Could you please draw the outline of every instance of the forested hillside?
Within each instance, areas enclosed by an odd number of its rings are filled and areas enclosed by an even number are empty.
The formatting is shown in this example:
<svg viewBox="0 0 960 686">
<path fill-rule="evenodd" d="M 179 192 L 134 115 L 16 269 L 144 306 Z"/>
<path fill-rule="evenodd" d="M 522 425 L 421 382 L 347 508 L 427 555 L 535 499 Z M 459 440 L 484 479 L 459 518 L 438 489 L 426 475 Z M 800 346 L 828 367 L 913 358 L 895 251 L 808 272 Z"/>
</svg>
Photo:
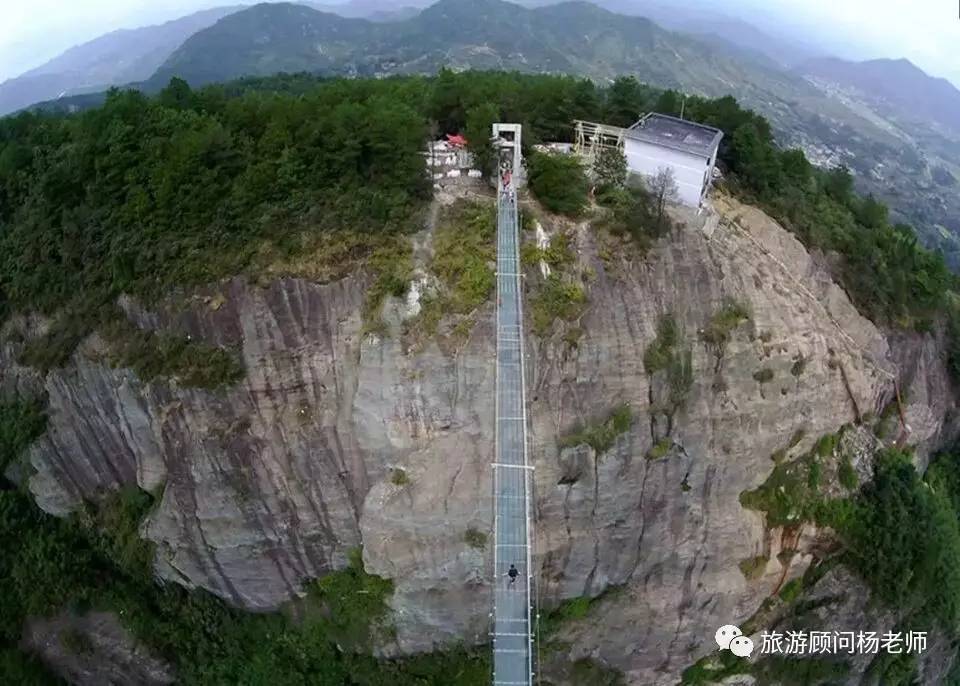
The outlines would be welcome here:
<svg viewBox="0 0 960 686">
<path fill-rule="evenodd" d="M 431 191 L 420 152 L 428 132 L 466 132 L 476 141 L 495 119 L 522 122 L 526 143 L 571 139 L 571 119 L 586 118 L 627 125 L 643 110 L 677 112 L 680 98 L 622 77 L 606 88 L 572 77 L 444 71 L 437 76 L 343 81 L 300 76 L 256 80 L 192 90 L 182 81 L 172 81 L 156 98 L 114 90 L 103 106 L 77 115 L 26 113 L 0 121 L 0 322 L 12 312 L 38 312 L 54 317 L 54 326 L 23 361 L 33 366 L 56 367 L 88 332 L 114 320 L 113 304 L 122 293 L 149 299 L 236 274 L 284 274 L 276 265 L 299 256 L 324 256 L 334 269 L 369 268 L 382 273 L 372 288 L 403 294 L 407 281 L 390 277 L 391 240 L 418 227 Z M 149 546 L 138 537 L 137 525 L 152 499 L 140 492 L 118 494 L 64 522 L 40 513 L 22 490 L 6 480 L 0 493 L 0 539 L 12 553 L 0 559 L 0 628 L 8 669 L 33 670 L 13 650 L 25 618 L 71 605 L 117 609 L 139 638 L 175 665 L 184 683 L 309 683 L 410 684 L 485 683 L 489 677 L 485 659 L 462 652 L 402 661 L 378 661 L 365 654 L 384 611 L 389 582 L 366 574 L 358 562 L 311 585 L 310 602 L 335 611 L 309 614 L 301 625 L 280 615 L 247 616 L 204 593 L 156 585 L 151 578 Z M 928 329 L 944 323 L 953 282 L 940 257 L 918 246 L 910 227 L 890 224 L 883 204 L 854 194 L 848 172 L 815 170 L 801 151 L 776 148 L 768 121 L 729 98 L 715 99 L 687 98 L 684 115 L 725 130 L 720 158 L 728 170 L 727 189 L 770 210 L 810 248 L 825 252 L 858 309 L 883 327 Z M 42 403 L 20 398 L 0 402 L 0 472 L 18 460 L 44 427 Z"/>
<path fill-rule="evenodd" d="M 75 116 L 24 114 L 0 121 L 0 256 L 0 297 L 5 309 L 68 311 L 84 322 L 120 293 L 159 294 L 177 286 L 207 282 L 251 267 L 266 254 L 302 250 L 326 232 L 343 229 L 370 235 L 409 228 L 430 191 L 419 152 L 431 120 L 444 132 L 485 130 L 492 117 L 523 122 L 530 142 L 571 139 L 573 118 L 595 119 L 628 126 L 642 110 L 679 114 L 680 98 L 621 77 L 605 90 L 588 81 L 567 77 L 442 72 L 439 77 L 357 81 L 281 77 L 195 91 L 176 80 L 155 99 L 132 92 L 113 92 L 103 107 Z M 843 255 L 843 281 L 864 312 L 877 321 L 930 324 L 950 281 L 941 259 L 919 247 L 909 226 L 891 225 L 881 202 L 856 197 L 846 171 L 818 172 L 798 150 L 777 150 L 769 123 L 728 97 L 712 100 L 692 96 L 686 100 L 685 115 L 725 130 L 720 159 L 736 174 L 731 185 L 772 208 L 807 244 Z M 71 323 L 72 339 L 84 330 Z"/>
</svg>

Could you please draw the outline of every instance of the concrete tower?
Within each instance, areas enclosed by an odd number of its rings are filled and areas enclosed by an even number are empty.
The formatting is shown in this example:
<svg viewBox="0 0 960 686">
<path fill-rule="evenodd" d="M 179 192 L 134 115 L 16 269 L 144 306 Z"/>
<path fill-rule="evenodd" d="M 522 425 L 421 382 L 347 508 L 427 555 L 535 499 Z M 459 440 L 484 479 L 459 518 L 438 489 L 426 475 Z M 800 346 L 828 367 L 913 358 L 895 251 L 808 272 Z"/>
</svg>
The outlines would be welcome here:
<svg viewBox="0 0 960 686">
<path fill-rule="evenodd" d="M 493 123 L 492 128 L 493 145 L 498 152 L 498 169 L 502 163 L 507 163 L 512 171 L 515 185 L 522 186 L 525 180 L 525 171 L 522 163 L 521 142 L 521 124 Z"/>
</svg>

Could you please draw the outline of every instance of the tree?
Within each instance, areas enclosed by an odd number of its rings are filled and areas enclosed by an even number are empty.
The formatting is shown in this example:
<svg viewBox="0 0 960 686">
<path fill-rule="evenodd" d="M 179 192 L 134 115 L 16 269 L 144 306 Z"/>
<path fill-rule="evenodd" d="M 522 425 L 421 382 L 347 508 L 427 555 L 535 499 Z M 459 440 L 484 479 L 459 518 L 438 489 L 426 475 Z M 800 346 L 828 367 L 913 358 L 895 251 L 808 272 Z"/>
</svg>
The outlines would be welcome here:
<svg viewBox="0 0 960 686">
<path fill-rule="evenodd" d="M 856 217 L 858 222 L 867 227 L 874 228 L 880 228 L 888 225 L 888 210 L 885 204 L 876 200 L 872 195 L 862 199 L 856 209 Z"/>
<path fill-rule="evenodd" d="M 823 179 L 823 190 L 828 196 L 844 205 L 849 205 L 853 192 L 853 178 L 848 168 L 844 166 L 834 168 L 827 172 Z"/>
<path fill-rule="evenodd" d="M 749 188 L 765 198 L 781 188 L 781 176 L 780 161 L 776 150 L 765 138 L 764 134 L 753 122 L 740 125 L 733 134 L 730 151 L 731 160 L 733 168 L 747 184 Z"/>
<path fill-rule="evenodd" d="M 158 98 L 161 105 L 175 109 L 188 109 L 193 106 L 195 99 L 193 92 L 186 81 L 177 77 L 173 77 L 170 81 L 168 85 L 161 91 Z"/>
<path fill-rule="evenodd" d="M 468 148 L 473 155 L 476 167 L 488 175 L 494 173 L 495 161 L 495 152 L 491 142 L 492 124 L 500 119 L 499 107 L 488 102 L 470 108 L 466 114 L 466 125 L 464 131 L 467 141 Z"/>
<path fill-rule="evenodd" d="M 672 169 L 667 167 L 660 167 L 656 175 L 650 180 L 650 190 L 654 201 L 656 226 L 658 231 L 662 231 L 666 226 L 668 222 L 666 215 L 666 205 L 677 200 L 679 190 Z"/>
<path fill-rule="evenodd" d="M 636 122 L 646 105 L 644 89 L 633 76 L 619 77 L 611 85 L 607 93 L 607 101 L 604 116 L 605 121 L 611 125 L 622 126 L 628 126 Z"/>
<path fill-rule="evenodd" d="M 807 188 L 813 175 L 813 167 L 807 159 L 803 151 L 799 149 L 791 149 L 782 152 L 780 156 L 780 165 L 782 169 L 783 175 L 788 188 L 799 188 L 802 190 Z"/>
<path fill-rule="evenodd" d="M 593 170 L 597 185 L 601 191 L 622 187 L 626 181 L 627 173 L 627 163 L 623 151 L 618 147 L 601 147 L 594 163 Z"/>
<path fill-rule="evenodd" d="M 675 90 L 669 89 L 661 94 L 657 100 L 654 110 L 659 113 L 675 116 L 680 115 L 680 104 L 682 97 Z"/>
<path fill-rule="evenodd" d="M 544 206 L 550 211 L 573 216 L 578 215 L 586 204 L 587 198 L 588 183 L 582 167 L 574 156 L 544 153 L 535 153 L 528 158 L 527 164 L 530 188 Z"/>
</svg>

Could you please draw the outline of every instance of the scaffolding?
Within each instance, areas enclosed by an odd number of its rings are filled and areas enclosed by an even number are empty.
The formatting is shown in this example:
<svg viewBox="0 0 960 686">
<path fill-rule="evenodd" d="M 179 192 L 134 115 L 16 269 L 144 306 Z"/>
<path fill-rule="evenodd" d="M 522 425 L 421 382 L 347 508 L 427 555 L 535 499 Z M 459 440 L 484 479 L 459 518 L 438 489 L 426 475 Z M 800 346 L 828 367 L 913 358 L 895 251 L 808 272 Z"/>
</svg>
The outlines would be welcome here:
<svg viewBox="0 0 960 686">
<path fill-rule="evenodd" d="M 575 137 L 574 152 L 583 157 L 591 164 L 595 161 L 599 150 L 606 148 L 623 150 L 627 129 L 609 125 L 581 120 L 574 120 Z"/>
</svg>

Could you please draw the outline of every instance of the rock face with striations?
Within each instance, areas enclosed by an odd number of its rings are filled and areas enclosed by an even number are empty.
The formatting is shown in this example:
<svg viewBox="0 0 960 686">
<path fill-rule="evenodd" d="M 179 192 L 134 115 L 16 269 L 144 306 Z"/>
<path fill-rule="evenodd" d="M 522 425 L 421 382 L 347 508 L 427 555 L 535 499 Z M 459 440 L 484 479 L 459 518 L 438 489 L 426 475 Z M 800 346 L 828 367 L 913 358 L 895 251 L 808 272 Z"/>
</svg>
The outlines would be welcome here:
<svg viewBox="0 0 960 686">
<path fill-rule="evenodd" d="M 744 621 L 786 580 L 803 573 L 814 531 L 786 543 L 783 532 L 766 528 L 762 514 L 742 508 L 738 496 L 766 481 L 774 466 L 770 456 L 803 432 L 796 449 L 882 408 L 895 397 L 895 374 L 911 398 L 904 415 L 922 455 L 954 433 L 954 404 L 933 337 L 888 338 L 858 313 L 824 268 L 791 235 L 758 211 L 720 197 L 714 214 L 659 242 L 645 259 L 603 259 L 596 238 L 586 226 L 575 227 L 579 266 L 587 275 L 588 308 L 577 325 L 584 331 L 575 348 L 557 336 L 527 339 L 531 455 L 536 467 L 536 558 L 540 566 L 540 597 L 545 604 L 619 587 L 616 598 L 598 602 L 593 620 L 564 628 L 571 661 L 588 656 L 624 672 L 630 684 L 675 684 L 683 668 L 710 651 L 716 626 Z M 302 592 L 305 581 L 346 565 L 349 550 L 362 545 L 367 571 L 394 579 L 395 643 L 382 648 L 387 653 L 421 651 L 458 641 L 485 643 L 490 599 L 490 550 L 470 546 L 466 530 L 490 531 L 494 395 L 492 304 L 458 350 L 441 349 L 436 343 L 408 351 L 399 336 L 365 335 L 361 319 L 366 277 L 358 275 L 325 285 L 285 278 L 260 288 L 238 278 L 196 295 L 184 306 L 150 312 L 128 301 L 124 310 L 141 327 L 169 330 L 241 350 L 248 374 L 239 385 L 216 392 L 182 388 L 170 381 L 141 382 L 130 370 L 110 368 L 96 336 L 87 340 L 68 366 L 43 379 L 50 406 L 49 432 L 30 450 L 32 492 L 43 509 L 59 515 L 114 488 L 134 484 L 162 495 L 142 530 L 157 546 L 156 570 L 161 577 L 208 590 L 239 606 L 259 611 L 275 608 Z M 692 354 L 693 384 L 668 423 L 658 411 L 662 390 L 643 367 L 644 355 L 664 314 L 673 315 Z M 634 424 L 602 455 L 585 446 L 560 450 L 557 441 L 579 423 L 599 420 L 623 402 L 631 407 Z M 700 333 L 728 301 L 743 303 L 751 313 L 723 345 L 705 344 Z M 737 563 L 760 555 L 770 562 L 748 581 Z M 1 383 L 12 384 L 14 346 L 6 345 Z M 801 548 L 786 570 L 776 556 L 788 545 Z M 656 444 L 664 455 L 647 460 Z"/>
</svg>

